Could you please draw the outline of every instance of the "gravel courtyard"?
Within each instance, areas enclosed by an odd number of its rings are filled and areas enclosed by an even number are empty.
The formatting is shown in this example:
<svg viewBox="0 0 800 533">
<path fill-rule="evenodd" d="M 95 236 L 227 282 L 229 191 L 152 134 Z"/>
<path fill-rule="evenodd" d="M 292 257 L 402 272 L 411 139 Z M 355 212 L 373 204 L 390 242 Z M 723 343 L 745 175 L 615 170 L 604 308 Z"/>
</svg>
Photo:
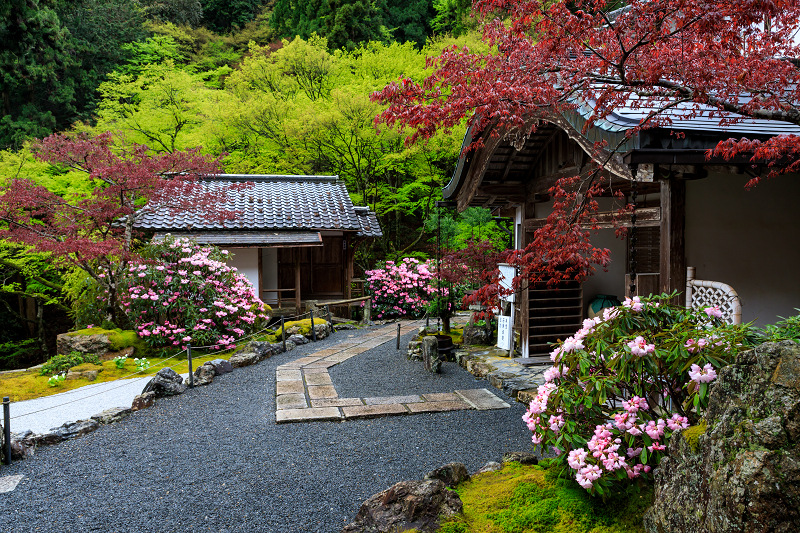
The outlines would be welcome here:
<svg viewBox="0 0 800 533">
<path fill-rule="evenodd" d="M 332 422 L 275 424 L 275 367 L 338 343 L 357 339 L 362 331 L 341 331 L 328 338 L 216 378 L 210 386 L 190 390 L 181 396 L 159 400 L 156 405 L 83 437 L 39 450 L 32 459 L 0 467 L 0 476 L 25 475 L 14 491 L 0 495 L 0 532 L 62 531 L 157 532 L 179 531 L 335 533 L 352 520 L 363 500 L 399 481 L 422 478 L 428 471 L 451 461 L 463 462 L 472 472 L 508 451 L 528 450 L 529 434 L 520 418 L 525 409 L 493 388 L 492 392 L 509 403 L 512 408 L 486 411 L 467 410 Z M 408 362 L 391 341 L 331 368 L 331 376 L 336 387 L 351 395 L 435 393 L 489 386 L 452 363 L 445 363 L 441 375 L 426 374 L 421 362 Z"/>
</svg>

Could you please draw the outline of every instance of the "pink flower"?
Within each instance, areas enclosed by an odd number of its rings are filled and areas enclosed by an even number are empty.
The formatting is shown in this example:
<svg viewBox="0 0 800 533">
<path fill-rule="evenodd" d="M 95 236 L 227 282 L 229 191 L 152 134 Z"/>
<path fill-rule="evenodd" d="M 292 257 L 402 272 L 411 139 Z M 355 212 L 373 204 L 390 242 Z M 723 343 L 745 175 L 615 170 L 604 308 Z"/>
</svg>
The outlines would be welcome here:
<svg viewBox="0 0 800 533">
<path fill-rule="evenodd" d="M 648 410 L 649 406 L 646 400 L 638 396 L 634 396 L 628 401 L 622 401 L 623 408 L 627 411 L 631 413 L 635 413 L 641 410 Z"/>
<path fill-rule="evenodd" d="M 659 451 L 663 451 L 666 447 L 665 445 L 658 443 L 660 442 L 655 442 L 650 446 L 648 446 L 648 450 L 650 450 L 650 452 Z"/>
<path fill-rule="evenodd" d="M 632 311 L 637 312 L 642 311 L 643 305 L 640 300 L 640 296 L 634 296 L 633 299 L 626 297 L 626 298 L 622 305 L 631 309 Z"/>
<path fill-rule="evenodd" d="M 675 413 L 671 418 L 666 421 L 667 427 L 672 431 L 679 431 L 677 430 L 688 428 L 689 426 L 688 418 Z"/>
<path fill-rule="evenodd" d="M 718 318 L 722 318 L 722 312 L 719 307 L 720 306 L 714 306 L 710 307 L 705 307 L 704 312 L 710 317 Z"/>
<path fill-rule="evenodd" d="M 578 470 L 582 468 L 586 465 L 585 461 L 588 455 L 588 452 L 582 448 L 578 448 L 569 452 L 567 461 L 570 467 L 575 470 Z"/>
<path fill-rule="evenodd" d="M 626 451 L 626 455 L 630 458 L 636 457 L 637 456 L 641 454 L 643 448 L 641 447 L 637 447 L 639 448 L 630 448 Z"/>
<path fill-rule="evenodd" d="M 698 352 L 708 345 L 708 341 L 702 338 L 697 340 L 691 338 L 686 341 L 685 346 L 690 353 L 694 353 Z"/>
<path fill-rule="evenodd" d="M 718 375 L 710 363 L 708 363 L 702 368 L 695 364 L 692 364 L 689 372 L 689 376 L 691 380 L 697 383 L 709 383 L 714 380 Z"/>
<path fill-rule="evenodd" d="M 631 350 L 632 355 L 639 356 L 643 356 L 654 352 L 655 348 L 654 344 L 648 344 L 642 336 L 638 336 L 635 340 L 627 343 L 627 345 Z"/>
<path fill-rule="evenodd" d="M 645 424 L 640 425 L 640 429 L 647 433 L 650 438 L 654 440 L 660 439 L 664 433 L 665 422 L 660 418 L 657 422 L 652 420 Z"/>
</svg>

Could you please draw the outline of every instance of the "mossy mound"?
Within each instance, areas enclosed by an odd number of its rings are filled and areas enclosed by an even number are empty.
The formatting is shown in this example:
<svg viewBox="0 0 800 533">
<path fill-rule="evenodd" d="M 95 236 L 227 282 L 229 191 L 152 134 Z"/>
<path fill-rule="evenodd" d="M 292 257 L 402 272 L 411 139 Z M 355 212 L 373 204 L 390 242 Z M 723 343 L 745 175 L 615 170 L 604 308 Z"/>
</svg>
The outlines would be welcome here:
<svg viewBox="0 0 800 533">
<path fill-rule="evenodd" d="M 306 336 L 311 333 L 311 318 L 301 320 L 285 322 L 284 327 L 287 331 L 295 327 L 299 327 L 299 334 Z M 314 325 L 316 326 L 320 324 L 329 324 L 326 320 L 319 318 L 314 318 Z M 277 328 L 277 333 L 280 334 L 280 327 Z"/>
<path fill-rule="evenodd" d="M 700 437 L 707 432 L 707 426 L 705 420 L 702 420 L 698 425 L 689 427 L 682 431 L 683 436 L 693 452 L 697 452 Z"/>
<path fill-rule="evenodd" d="M 560 466 L 544 461 L 537 466 L 508 463 L 499 471 L 476 475 L 469 481 L 458 486 L 456 490 L 464 504 L 464 515 L 443 522 L 439 532 L 446 533 L 643 533 L 642 515 L 652 502 L 652 491 L 639 494 L 631 494 L 612 499 L 603 500 L 592 497 L 572 480 L 559 478 Z"/>
<path fill-rule="evenodd" d="M 101 334 L 107 336 L 109 340 L 111 351 L 119 351 L 129 347 L 133 347 L 135 355 L 139 357 L 146 356 L 152 356 L 156 352 L 133 330 L 92 328 L 88 328 L 67 333 L 68 336 L 96 335 Z"/>
</svg>

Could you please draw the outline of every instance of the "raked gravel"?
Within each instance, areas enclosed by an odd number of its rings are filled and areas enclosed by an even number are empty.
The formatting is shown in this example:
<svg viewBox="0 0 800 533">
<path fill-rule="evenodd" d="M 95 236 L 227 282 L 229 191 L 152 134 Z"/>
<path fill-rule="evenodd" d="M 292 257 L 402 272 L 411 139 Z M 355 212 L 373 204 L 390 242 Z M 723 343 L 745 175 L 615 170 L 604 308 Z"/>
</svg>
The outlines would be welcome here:
<svg viewBox="0 0 800 533">
<path fill-rule="evenodd" d="M 212 385 L 191 390 L 180 396 L 158 400 L 156 405 L 81 438 L 39 449 L 33 458 L 0 468 L 0 476 L 25 475 L 14 491 L 0 495 L 0 532 L 167 532 L 176 531 L 308 533 L 336 533 L 355 516 L 363 500 L 401 480 L 420 479 L 429 471 L 451 461 L 463 462 L 471 472 L 509 451 L 529 449 L 529 433 L 520 419 L 525 408 L 491 389 L 513 406 L 507 410 L 461 411 L 334 422 L 275 424 L 275 366 L 348 339 L 355 340 L 361 332 L 342 332 L 215 379 Z M 426 375 L 421 362 L 409 363 L 390 341 L 329 370 L 340 396 L 371 396 L 450 391 L 456 389 L 489 387 L 456 366 L 448 363 L 442 376 Z"/>
</svg>

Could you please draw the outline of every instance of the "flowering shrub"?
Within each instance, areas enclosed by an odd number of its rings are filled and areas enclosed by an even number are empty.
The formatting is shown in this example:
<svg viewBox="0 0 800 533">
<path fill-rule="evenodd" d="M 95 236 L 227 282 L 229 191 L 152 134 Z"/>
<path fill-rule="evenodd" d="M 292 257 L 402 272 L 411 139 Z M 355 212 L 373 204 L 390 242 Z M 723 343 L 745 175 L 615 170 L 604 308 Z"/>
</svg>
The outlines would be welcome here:
<svg viewBox="0 0 800 533">
<path fill-rule="evenodd" d="M 372 295 L 372 302 L 373 310 L 378 318 L 417 317 L 424 315 L 426 306 L 439 294 L 434 285 L 435 278 L 430 261 L 422 262 L 412 258 L 405 258 L 398 263 L 387 261 L 384 267 L 371 270 L 365 272 L 368 292 Z M 441 294 L 443 298 L 448 296 L 447 290 L 443 288 Z"/>
<path fill-rule="evenodd" d="M 546 383 L 540 386 L 523 419 L 533 434 L 532 439 L 535 444 L 553 448 L 575 472 L 577 482 L 592 493 L 604 494 L 631 479 L 650 476 L 651 469 L 659 464 L 671 434 L 698 422 L 707 404 L 709 384 L 716 378 L 716 369 L 726 364 L 728 353 L 744 339 L 745 328 L 722 325 L 718 308 L 709 308 L 700 313 L 663 303 L 670 295 L 663 295 L 649 299 L 626 299 L 622 306 L 606 309 L 601 317 L 585 320 L 582 329 L 559 344 L 550 355 L 555 365 L 545 372 Z"/>
<path fill-rule="evenodd" d="M 233 347 L 236 339 L 258 328 L 267 318 L 268 307 L 256 295 L 252 286 L 246 277 L 224 263 L 227 253 L 212 246 L 201 246 L 190 240 L 167 237 L 164 241 L 150 245 L 143 255 L 147 259 L 131 264 L 126 277 L 121 283 L 120 299 L 139 335 L 149 344 L 156 347 L 195 345 L 207 345 L 216 347 Z"/>
</svg>

